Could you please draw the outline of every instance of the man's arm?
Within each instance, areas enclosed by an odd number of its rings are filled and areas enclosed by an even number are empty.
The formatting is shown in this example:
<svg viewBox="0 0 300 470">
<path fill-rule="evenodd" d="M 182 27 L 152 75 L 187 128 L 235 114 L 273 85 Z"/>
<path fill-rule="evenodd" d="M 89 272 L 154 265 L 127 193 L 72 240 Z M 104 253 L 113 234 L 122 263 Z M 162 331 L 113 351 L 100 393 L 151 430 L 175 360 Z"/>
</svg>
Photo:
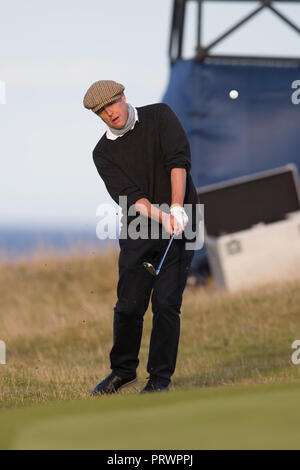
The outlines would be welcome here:
<svg viewBox="0 0 300 470">
<path fill-rule="evenodd" d="M 171 184 L 172 188 L 171 213 L 175 220 L 175 225 L 174 229 L 177 234 L 181 234 L 188 222 L 188 217 L 183 207 L 186 189 L 186 184 L 187 174 L 191 168 L 191 161 L 190 148 L 188 140 L 184 130 L 179 120 L 176 115 L 168 105 L 161 103 L 160 110 L 160 118 L 159 123 L 162 154 L 166 170 L 170 173 Z"/>
<path fill-rule="evenodd" d="M 142 198 L 136 201 L 135 206 L 136 210 L 141 214 L 146 217 L 151 218 L 162 224 L 167 232 L 169 232 L 172 236 L 174 228 L 174 217 L 171 215 L 163 211 L 158 209 L 158 208 L 151 204 L 149 200 L 145 198 Z"/>
<path fill-rule="evenodd" d="M 184 197 L 185 197 L 186 185 L 186 170 L 183 168 L 173 168 L 171 171 L 171 180 L 172 194 L 172 198 L 171 207 L 176 206 L 178 206 L 183 207 Z"/>
<path fill-rule="evenodd" d="M 190 148 L 187 136 L 179 120 L 176 115 L 168 105 L 161 103 L 160 105 L 159 120 L 159 131 L 162 156 L 166 170 L 170 173 L 173 168 L 177 169 L 182 168 L 189 172 L 191 168 L 191 161 Z"/>
<path fill-rule="evenodd" d="M 163 224 L 167 232 L 172 234 L 175 229 L 175 223 L 173 215 L 168 214 L 158 209 L 151 204 L 149 200 L 145 198 L 142 198 L 135 202 L 135 207 L 138 212 L 145 216 L 153 219 Z M 183 203 L 185 194 L 186 186 L 186 170 L 183 168 L 172 168 L 171 173 L 172 199 L 171 208 L 177 206 L 183 207 Z M 179 233 L 183 230 L 180 230 L 176 233 Z"/>
</svg>

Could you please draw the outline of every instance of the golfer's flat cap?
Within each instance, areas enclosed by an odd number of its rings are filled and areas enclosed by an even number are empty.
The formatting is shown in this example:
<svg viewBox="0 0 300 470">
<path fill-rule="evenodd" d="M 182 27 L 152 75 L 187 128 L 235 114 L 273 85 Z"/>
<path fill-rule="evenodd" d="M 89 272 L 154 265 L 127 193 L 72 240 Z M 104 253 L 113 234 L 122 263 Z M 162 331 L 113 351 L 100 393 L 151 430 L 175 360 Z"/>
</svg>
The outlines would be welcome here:
<svg viewBox="0 0 300 470">
<path fill-rule="evenodd" d="M 110 80 L 101 80 L 93 83 L 87 91 L 84 97 L 83 103 L 86 108 L 91 110 L 95 113 L 108 104 L 118 99 L 122 94 L 125 88 L 124 86 L 114 81 Z"/>
</svg>

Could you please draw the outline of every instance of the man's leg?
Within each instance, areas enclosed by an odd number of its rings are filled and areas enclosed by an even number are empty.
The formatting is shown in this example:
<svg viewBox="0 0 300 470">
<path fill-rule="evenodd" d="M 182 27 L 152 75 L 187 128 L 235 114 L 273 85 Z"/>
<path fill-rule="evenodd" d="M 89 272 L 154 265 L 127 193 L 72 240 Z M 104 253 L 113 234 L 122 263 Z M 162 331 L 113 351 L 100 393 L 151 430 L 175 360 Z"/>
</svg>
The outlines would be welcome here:
<svg viewBox="0 0 300 470">
<path fill-rule="evenodd" d="M 185 249 L 186 240 L 183 235 L 182 239 L 174 239 L 163 265 L 160 273 L 155 279 L 152 297 L 153 325 L 150 342 L 149 356 L 147 370 L 151 377 L 157 378 L 162 385 L 168 385 L 175 369 L 180 332 L 180 312 L 182 301 L 182 296 L 186 283 L 188 274 L 194 253 L 194 251 Z M 169 240 L 161 240 L 162 252 Z"/>
<path fill-rule="evenodd" d="M 111 369 L 118 375 L 125 378 L 134 376 L 139 362 L 138 356 L 141 342 L 143 327 L 143 317 L 148 307 L 154 280 L 154 278 L 147 272 L 142 263 L 146 260 L 155 262 L 160 252 L 159 240 L 144 240 L 140 239 L 134 240 L 128 239 L 126 240 L 120 240 L 119 273 L 119 280 L 117 290 L 118 300 L 114 309 L 114 341 L 112 349 L 110 353 Z"/>
</svg>

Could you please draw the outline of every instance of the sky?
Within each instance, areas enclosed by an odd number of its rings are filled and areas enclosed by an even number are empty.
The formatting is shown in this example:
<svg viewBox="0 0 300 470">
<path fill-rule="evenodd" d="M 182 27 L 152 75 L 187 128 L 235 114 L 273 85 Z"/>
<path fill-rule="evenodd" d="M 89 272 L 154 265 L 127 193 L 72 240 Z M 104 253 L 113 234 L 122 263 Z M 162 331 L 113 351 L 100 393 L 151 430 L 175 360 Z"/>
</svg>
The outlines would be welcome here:
<svg viewBox="0 0 300 470">
<path fill-rule="evenodd" d="M 92 150 L 107 128 L 99 117 L 84 108 L 82 102 L 85 92 L 94 81 L 105 79 L 112 79 L 124 84 L 127 101 L 136 107 L 161 101 L 169 79 L 168 43 L 173 0 L 167 0 L 0 0 L 0 81 L 5 82 L 6 102 L 0 105 L 0 227 L 70 227 L 80 229 L 89 229 L 97 224 L 96 210 L 99 204 L 112 202 L 92 160 Z M 267 10 L 212 51 L 217 54 L 236 54 L 299 57 L 300 37 Z M 204 8 L 203 43 L 206 44 L 255 7 L 258 2 L 222 2 L 207 2 Z M 191 1 L 187 12 L 184 51 L 184 58 L 192 57 L 195 44 L 195 3 Z M 277 4 L 279 9 L 300 26 L 300 1 L 299 4 Z"/>
</svg>

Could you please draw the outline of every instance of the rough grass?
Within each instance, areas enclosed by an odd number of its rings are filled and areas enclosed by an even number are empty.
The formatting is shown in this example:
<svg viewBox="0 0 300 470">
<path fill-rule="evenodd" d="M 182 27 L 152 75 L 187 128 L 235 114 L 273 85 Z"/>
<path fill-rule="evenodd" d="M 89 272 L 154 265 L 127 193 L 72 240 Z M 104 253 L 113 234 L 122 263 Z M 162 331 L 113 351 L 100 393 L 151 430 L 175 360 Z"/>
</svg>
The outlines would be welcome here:
<svg viewBox="0 0 300 470">
<path fill-rule="evenodd" d="M 92 387 L 110 371 L 108 358 L 112 343 L 112 331 L 113 309 L 116 301 L 117 265 L 118 253 L 112 250 L 105 255 L 93 254 L 83 257 L 78 256 L 66 257 L 40 255 L 30 261 L 23 261 L 17 264 L 0 263 L 0 339 L 5 341 L 7 346 L 7 365 L 0 365 L 0 405 L 3 409 L 58 400 L 87 399 Z M 257 288 L 232 294 L 218 291 L 211 280 L 206 287 L 187 287 L 184 296 L 181 319 L 181 334 L 177 366 L 172 383 L 173 390 L 185 390 L 201 387 L 240 384 L 295 382 L 300 379 L 300 366 L 291 364 L 291 344 L 296 339 L 300 339 L 300 281 L 268 284 Z M 146 367 L 152 317 L 150 307 L 145 316 L 143 341 L 141 347 L 138 383 L 123 391 L 122 395 L 137 393 L 144 384 L 147 376 Z"/>
</svg>

